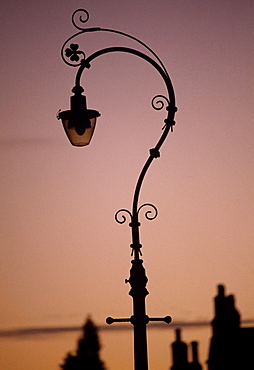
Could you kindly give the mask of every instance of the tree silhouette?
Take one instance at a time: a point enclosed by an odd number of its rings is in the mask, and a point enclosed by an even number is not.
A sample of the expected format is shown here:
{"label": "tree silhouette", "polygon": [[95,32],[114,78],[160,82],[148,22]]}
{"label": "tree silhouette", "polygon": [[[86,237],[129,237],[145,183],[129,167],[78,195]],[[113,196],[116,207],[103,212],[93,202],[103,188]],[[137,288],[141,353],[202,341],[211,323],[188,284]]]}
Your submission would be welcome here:
{"label": "tree silhouette", "polygon": [[64,364],[60,365],[60,368],[64,370],[106,370],[103,362],[101,361],[99,356],[100,346],[98,334],[98,330],[92,320],[88,317],[83,327],[83,333],[78,342],[76,354],[68,353],[64,360]]}

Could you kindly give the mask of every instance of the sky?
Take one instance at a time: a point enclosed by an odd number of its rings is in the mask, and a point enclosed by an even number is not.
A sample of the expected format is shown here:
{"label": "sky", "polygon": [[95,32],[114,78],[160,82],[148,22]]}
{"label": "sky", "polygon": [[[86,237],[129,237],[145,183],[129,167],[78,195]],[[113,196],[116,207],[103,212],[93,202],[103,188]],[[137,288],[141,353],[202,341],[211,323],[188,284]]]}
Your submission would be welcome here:
{"label": "sky", "polygon": [[[89,107],[101,113],[92,142],[86,148],[75,148],[70,145],[56,116],[59,109],[69,109],[69,99],[75,78],[76,69],[63,63],[59,54],[64,41],[77,31],[71,23],[71,15],[78,8],[85,8],[90,14],[88,26],[116,29],[137,37],[154,50],[166,66],[174,87],[178,109],[175,128],[161,149],[161,157],[152,164],[143,185],[139,203],[153,203],[158,209],[158,217],[152,222],[141,217],[141,237],[144,265],[148,279],[147,313],[151,316],[172,316],[175,322],[209,322],[213,316],[213,301],[217,284],[226,284],[227,292],[235,294],[237,307],[243,320],[254,319],[254,227],[254,185],[253,32],[254,2],[250,0],[162,0],[158,2],[150,0],[121,2],[114,0],[57,0],[53,2],[5,0],[1,2],[1,131],[0,135],[1,169],[1,280],[0,330],[81,326],[89,313],[101,327],[102,357],[110,370],[127,370],[133,368],[132,330],[106,331],[104,325],[106,316],[129,317],[132,313],[132,298],[128,295],[129,285],[124,284],[131,266],[129,226],[115,223],[114,214],[121,208],[131,209],[133,191],[137,178],[149,152],[158,140],[167,113],[151,109],[151,99],[158,94],[165,94],[165,87],[158,73],[146,62],[134,56],[120,53],[103,56],[93,61],[90,69],[84,72],[82,79]],[[55,334],[43,333],[26,336],[1,337],[0,367],[4,370],[56,370],[66,353],[74,349],[79,332],[73,331]],[[174,325],[159,329],[148,328],[149,363],[151,369],[168,369],[171,363],[170,344],[174,338]],[[77,41],[87,56],[107,46],[129,46],[145,52],[139,45],[118,35],[99,32],[81,36]],[[200,341],[200,356],[203,363],[207,358],[211,328],[194,326],[182,330],[183,339],[188,342],[195,340]]]}

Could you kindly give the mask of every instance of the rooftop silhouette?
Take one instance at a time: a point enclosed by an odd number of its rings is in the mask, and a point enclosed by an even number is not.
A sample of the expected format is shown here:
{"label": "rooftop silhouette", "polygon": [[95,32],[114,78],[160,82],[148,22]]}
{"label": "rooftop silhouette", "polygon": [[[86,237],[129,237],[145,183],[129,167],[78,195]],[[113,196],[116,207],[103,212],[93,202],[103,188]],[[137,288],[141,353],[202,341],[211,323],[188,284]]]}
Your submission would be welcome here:
{"label": "rooftop silhouette", "polygon": [[192,356],[192,361],[188,363],[188,347],[186,343],[181,340],[181,333],[180,329],[176,329],[176,338],[175,342],[172,343],[172,347],[173,365],[171,366],[171,370],[202,370],[202,367],[198,359],[198,342],[195,341],[191,342]]}
{"label": "rooftop silhouette", "polygon": [[254,364],[253,350],[254,346],[254,328],[241,328],[240,323],[240,315],[235,306],[234,296],[232,295],[225,296],[225,289],[223,285],[218,285],[218,293],[214,300],[215,304],[215,316],[212,322],[213,334],[210,343],[209,357],[207,362],[208,364],[208,370],[242,369],[254,369]]}
{"label": "rooftop silhouette", "polygon": [[[217,294],[214,299],[214,317],[211,323],[212,327],[212,337],[210,343],[207,364],[207,370],[245,370],[254,369],[254,358],[253,354],[254,342],[254,327],[241,327],[240,315],[235,306],[235,300],[233,294],[225,295],[225,287],[219,284]],[[192,362],[188,361],[188,345],[181,340],[181,333],[180,329],[176,329],[176,340],[172,344],[172,358],[173,364],[170,370],[201,370],[202,367],[198,359],[198,342],[192,342]]]}

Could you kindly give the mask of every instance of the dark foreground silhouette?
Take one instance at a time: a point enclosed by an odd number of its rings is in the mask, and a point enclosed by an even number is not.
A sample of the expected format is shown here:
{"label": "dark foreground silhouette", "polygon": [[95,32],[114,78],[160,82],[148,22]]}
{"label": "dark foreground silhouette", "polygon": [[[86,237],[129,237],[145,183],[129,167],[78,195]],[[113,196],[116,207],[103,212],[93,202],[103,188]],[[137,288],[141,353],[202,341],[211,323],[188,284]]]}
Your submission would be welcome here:
{"label": "dark foreground silhouette", "polygon": [[78,341],[76,353],[74,354],[68,353],[62,365],[59,367],[64,370],[85,370],[83,369],[92,370],[107,370],[102,361],[101,361],[99,356],[100,346],[97,328],[93,322],[89,317],[84,324],[83,331],[82,335]]}
{"label": "dark foreground silhouette", "polygon": [[[249,370],[254,369],[254,357],[253,353],[254,347],[254,327],[241,327],[240,315],[238,311],[235,307],[234,295],[225,295],[225,289],[223,285],[218,285],[218,291],[217,295],[214,299],[215,315],[211,323],[213,331],[209,351],[206,370]],[[100,346],[97,328],[89,317],[85,322],[82,335],[78,341],[76,354],[68,353],[63,364],[59,367],[64,370],[106,370],[105,364],[101,361],[99,356]],[[188,358],[188,345],[181,340],[181,333],[180,329],[176,329],[176,339],[172,344],[172,363],[171,370],[202,370],[203,368],[198,359],[198,342],[191,342],[191,359]]]}
{"label": "dark foreground silhouette", "polygon": [[[253,353],[254,347],[254,327],[241,327],[240,315],[236,308],[233,295],[225,296],[225,289],[223,285],[218,285],[218,291],[217,295],[214,299],[215,315],[211,323],[213,332],[210,344],[207,366],[207,370],[249,370],[254,369],[254,357]],[[192,362],[188,361],[188,349],[187,344],[182,341],[180,329],[176,329],[176,341],[172,343],[172,360],[173,364],[170,370],[201,370],[202,368],[198,360],[198,346],[197,342],[192,342]]]}
{"label": "dark foreground silhouette", "polygon": [[180,329],[176,329],[176,341],[172,343],[172,348],[173,364],[171,368],[171,370],[202,370],[202,367],[198,359],[198,343],[195,341],[191,342],[192,356],[192,361],[188,363],[188,349],[187,344],[182,341],[180,335]]}
{"label": "dark foreground silhouette", "polygon": [[213,334],[210,344],[210,348],[208,362],[208,370],[217,370],[234,369],[245,370],[254,369],[254,358],[253,354],[254,346],[254,327],[240,327],[240,315],[234,305],[234,296],[230,295],[226,296],[224,286],[219,284],[218,289],[218,293],[214,300],[215,300],[215,316],[212,322]]}

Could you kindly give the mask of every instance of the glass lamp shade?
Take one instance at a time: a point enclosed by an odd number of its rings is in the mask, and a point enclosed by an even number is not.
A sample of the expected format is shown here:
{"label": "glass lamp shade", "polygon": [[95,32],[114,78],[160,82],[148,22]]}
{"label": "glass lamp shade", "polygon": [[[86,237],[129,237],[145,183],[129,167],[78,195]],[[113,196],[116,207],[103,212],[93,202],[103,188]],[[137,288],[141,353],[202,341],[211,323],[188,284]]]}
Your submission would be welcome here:
{"label": "glass lamp shade", "polygon": [[67,136],[69,140],[73,146],[85,146],[89,144],[93,135],[95,128],[97,117],[101,116],[98,111],[94,110],[87,110],[87,109],[82,112],[73,110],[60,112],[58,117],[62,120],[63,127]]}

